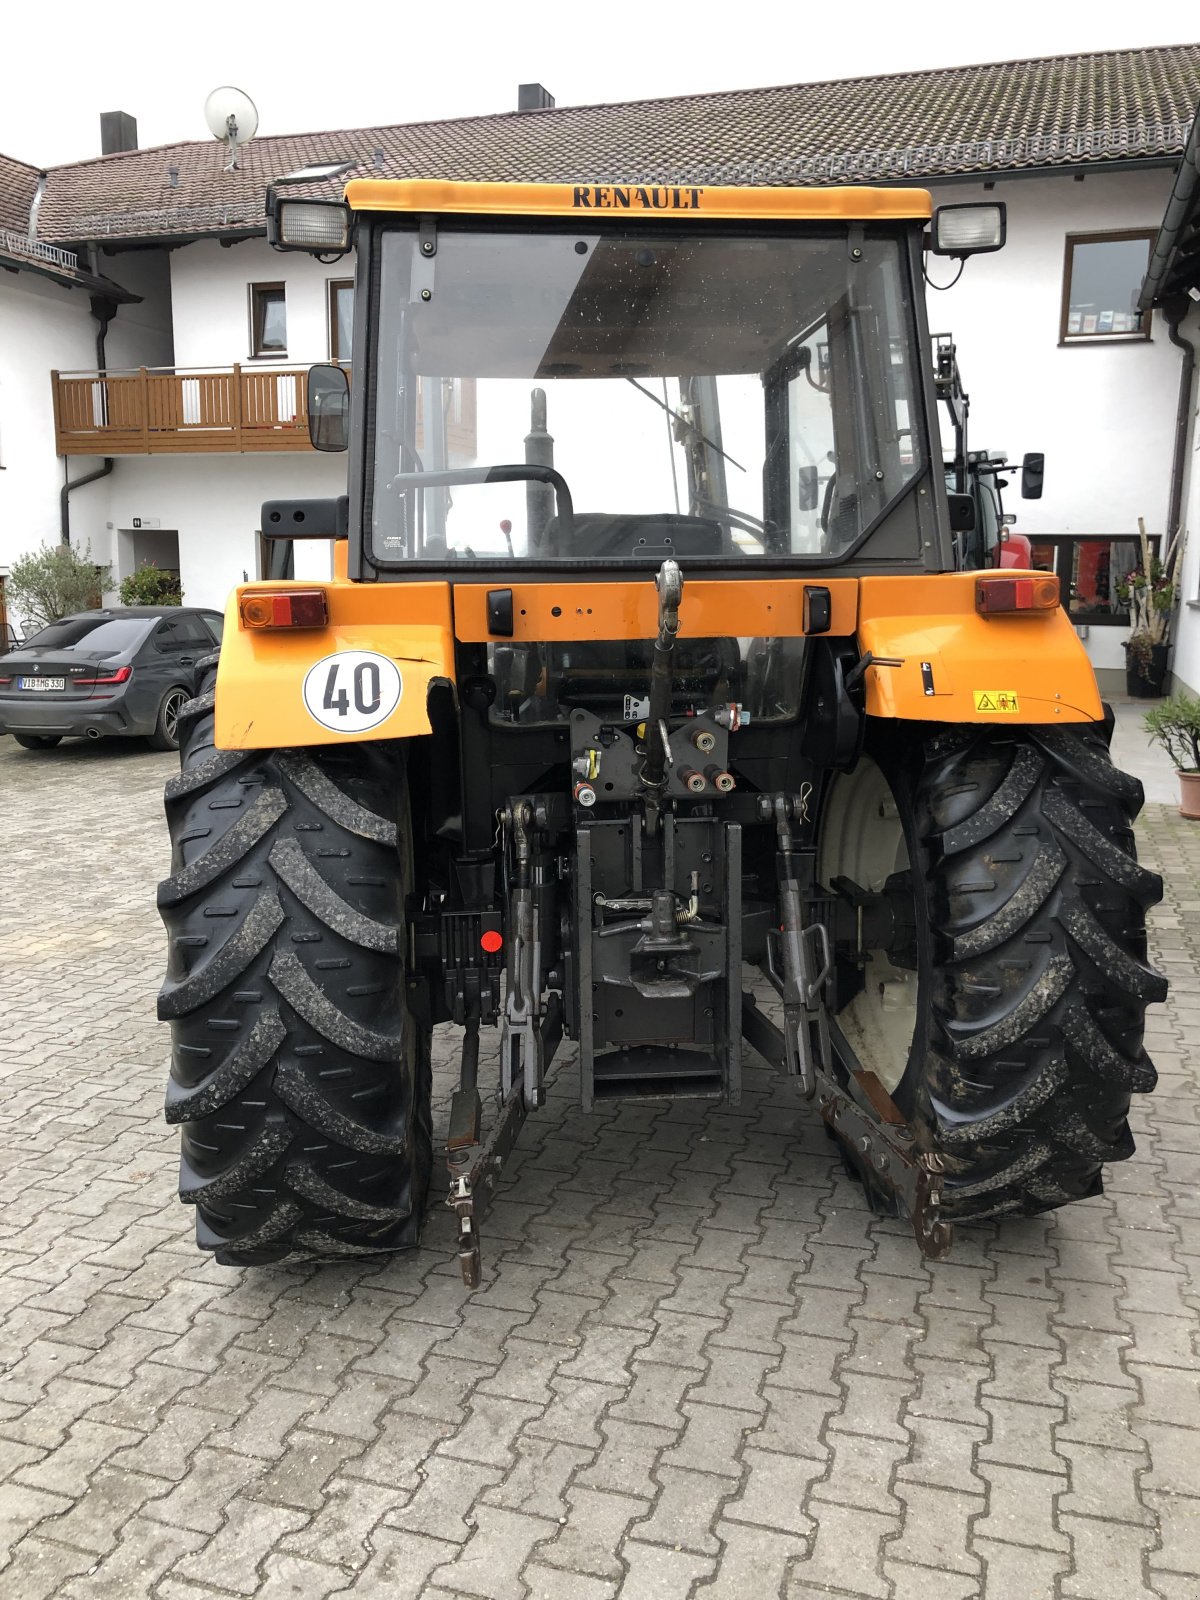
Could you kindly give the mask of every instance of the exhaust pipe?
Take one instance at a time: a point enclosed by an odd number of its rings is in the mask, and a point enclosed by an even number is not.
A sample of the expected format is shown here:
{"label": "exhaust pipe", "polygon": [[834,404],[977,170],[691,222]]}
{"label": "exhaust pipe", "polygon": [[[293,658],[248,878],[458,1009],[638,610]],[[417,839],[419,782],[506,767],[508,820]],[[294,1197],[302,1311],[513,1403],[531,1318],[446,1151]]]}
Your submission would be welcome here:
{"label": "exhaust pipe", "polygon": [[99,740],[102,736],[101,731],[97,728],[90,726],[85,730],[87,739]]}

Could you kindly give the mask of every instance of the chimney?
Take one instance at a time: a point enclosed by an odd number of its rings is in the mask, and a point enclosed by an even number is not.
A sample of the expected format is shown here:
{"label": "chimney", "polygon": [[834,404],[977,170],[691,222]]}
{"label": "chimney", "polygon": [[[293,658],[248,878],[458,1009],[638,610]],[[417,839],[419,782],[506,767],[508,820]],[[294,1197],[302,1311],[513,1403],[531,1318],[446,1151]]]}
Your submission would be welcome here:
{"label": "chimney", "polygon": [[539,83],[528,83],[519,85],[518,94],[518,111],[522,112],[552,109],[555,105],[554,97]]}
{"label": "chimney", "polygon": [[134,151],[138,150],[136,118],[122,111],[103,112],[100,118],[102,155]]}

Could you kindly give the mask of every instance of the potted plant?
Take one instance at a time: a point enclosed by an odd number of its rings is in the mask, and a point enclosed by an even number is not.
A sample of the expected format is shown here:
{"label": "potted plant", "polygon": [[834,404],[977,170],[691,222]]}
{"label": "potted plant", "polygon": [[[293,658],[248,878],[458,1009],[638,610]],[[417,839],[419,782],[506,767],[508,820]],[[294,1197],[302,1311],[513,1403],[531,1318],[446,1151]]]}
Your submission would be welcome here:
{"label": "potted plant", "polygon": [[1181,691],[1145,713],[1144,725],[1152,741],[1164,748],[1176,767],[1181,789],[1180,813],[1186,818],[1200,820],[1200,698]]}
{"label": "potted plant", "polygon": [[1176,596],[1175,577],[1182,553],[1184,538],[1181,529],[1177,531],[1162,559],[1152,553],[1143,518],[1138,518],[1141,558],[1140,565],[1116,580],[1117,599],[1130,610],[1130,637],[1125,641],[1127,692],[1134,697],[1156,697],[1162,695],[1167,669],[1168,650]]}

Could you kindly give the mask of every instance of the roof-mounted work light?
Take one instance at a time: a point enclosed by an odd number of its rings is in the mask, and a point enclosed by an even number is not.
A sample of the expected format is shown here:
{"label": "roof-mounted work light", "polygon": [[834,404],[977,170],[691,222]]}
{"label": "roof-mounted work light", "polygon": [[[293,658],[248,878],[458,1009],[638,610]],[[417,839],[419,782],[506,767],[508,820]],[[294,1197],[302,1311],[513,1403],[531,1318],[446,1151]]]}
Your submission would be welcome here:
{"label": "roof-mounted work light", "polygon": [[975,254],[992,252],[1003,248],[1006,235],[1006,205],[1002,202],[983,202],[938,207],[933,214],[929,247],[932,253],[960,258]]}
{"label": "roof-mounted work light", "polygon": [[319,254],[339,254],[350,249],[350,212],[345,203],[292,199],[274,195],[268,213],[268,240],[278,248],[303,251]]}

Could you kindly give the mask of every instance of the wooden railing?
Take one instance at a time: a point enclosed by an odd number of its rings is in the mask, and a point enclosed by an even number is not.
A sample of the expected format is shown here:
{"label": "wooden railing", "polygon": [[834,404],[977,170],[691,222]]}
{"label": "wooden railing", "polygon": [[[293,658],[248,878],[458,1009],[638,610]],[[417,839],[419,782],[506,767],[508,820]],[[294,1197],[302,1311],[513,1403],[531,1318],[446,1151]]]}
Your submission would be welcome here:
{"label": "wooden railing", "polygon": [[214,452],[306,451],[310,449],[306,420],[307,369],[234,366],[230,368],[143,368],[127,371],[51,373],[57,450],[63,456]]}
{"label": "wooden railing", "polygon": [[[215,452],[310,451],[307,423],[307,368],[234,367],[228,368],[140,368],[131,371],[51,372],[57,453],[63,456],[101,456]],[[452,464],[473,460],[476,449],[476,381],[456,378],[452,403],[447,412],[446,439]],[[418,379],[416,448],[423,448],[421,383]]]}

